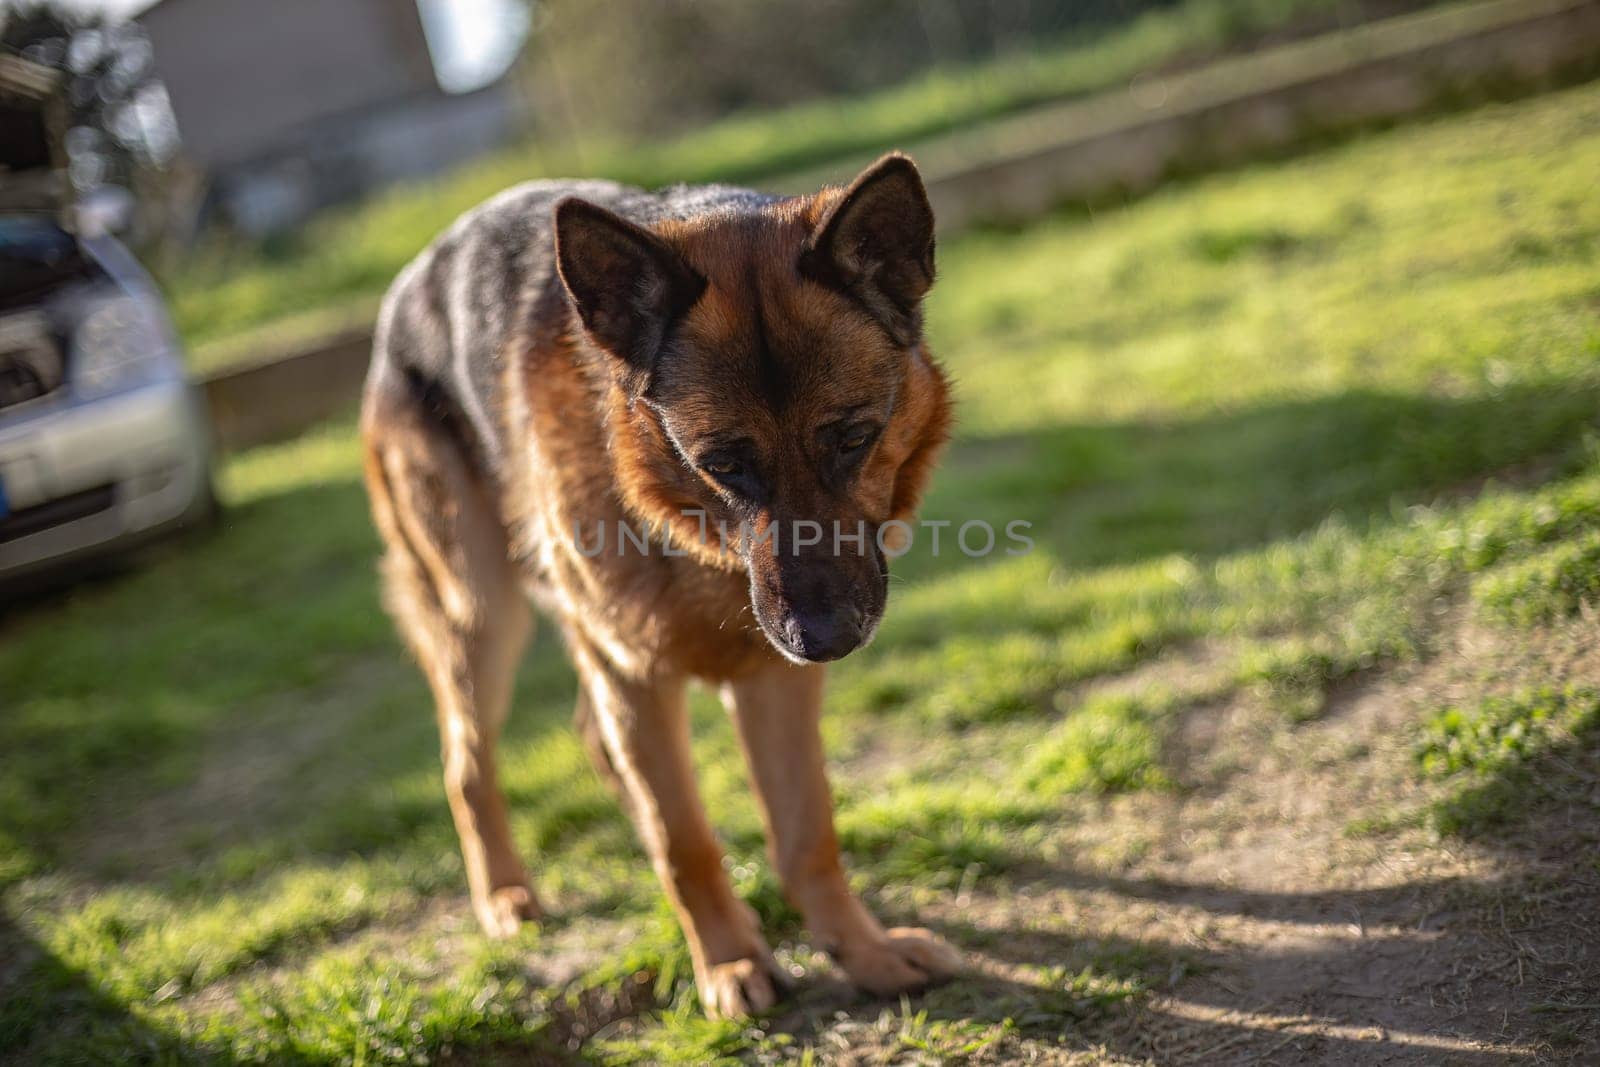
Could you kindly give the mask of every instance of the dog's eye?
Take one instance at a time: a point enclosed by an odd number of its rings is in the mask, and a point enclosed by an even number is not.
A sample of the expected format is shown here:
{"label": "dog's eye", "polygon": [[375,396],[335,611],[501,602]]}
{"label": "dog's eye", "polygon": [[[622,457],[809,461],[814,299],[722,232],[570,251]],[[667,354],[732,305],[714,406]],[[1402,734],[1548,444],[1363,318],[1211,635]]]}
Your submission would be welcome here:
{"label": "dog's eye", "polygon": [[719,477],[726,477],[737,473],[740,465],[730,460],[716,460],[701,465],[705,471]]}
{"label": "dog's eye", "polygon": [[839,446],[841,453],[851,453],[857,451],[865,446],[871,439],[873,434],[868,430],[863,429],[852,432],[842,440]]}

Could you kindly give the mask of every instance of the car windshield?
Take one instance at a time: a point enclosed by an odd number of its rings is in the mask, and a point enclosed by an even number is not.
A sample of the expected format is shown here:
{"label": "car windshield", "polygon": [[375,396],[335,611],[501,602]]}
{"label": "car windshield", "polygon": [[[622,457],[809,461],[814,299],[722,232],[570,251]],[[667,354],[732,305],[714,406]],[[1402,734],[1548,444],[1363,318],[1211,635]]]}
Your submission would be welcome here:
{"label": "car windshield", "polygon": [[48,216],[40,215],[0,215],[0,307],[12,307],[38,300],[65,281],[81,278],[95,272],[75,239]]}

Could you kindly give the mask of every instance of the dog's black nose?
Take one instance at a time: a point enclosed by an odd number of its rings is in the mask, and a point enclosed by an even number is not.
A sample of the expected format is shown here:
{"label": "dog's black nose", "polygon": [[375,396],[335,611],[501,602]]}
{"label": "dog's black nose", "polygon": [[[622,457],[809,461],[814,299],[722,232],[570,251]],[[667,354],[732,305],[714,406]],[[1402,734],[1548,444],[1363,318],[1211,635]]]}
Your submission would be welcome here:
{"label": "dog's black nose", "polygon": [[860,609],[851,604],[815,611],[791,610],[784,619],[783,635],[790,651],[801,658],[815,662],[839,659],[859,647],[865,635],[864,618]]}

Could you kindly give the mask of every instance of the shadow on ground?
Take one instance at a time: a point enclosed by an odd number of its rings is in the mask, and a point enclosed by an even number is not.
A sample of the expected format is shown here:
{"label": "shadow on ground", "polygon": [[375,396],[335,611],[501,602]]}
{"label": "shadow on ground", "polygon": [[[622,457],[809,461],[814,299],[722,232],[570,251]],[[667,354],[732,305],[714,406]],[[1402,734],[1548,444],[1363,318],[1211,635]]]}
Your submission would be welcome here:
{"label": "shadow on ground", "polygon": [[[929,993],[911,1006],[931,1020],[993,1028],[1010,1020],[1021,1034],[1082,1051],[1105,1049],[1138,1061],[1201,1063],[1506,1063],[1514,1047],[1577,1062],[1600,1044],[1600,1019],[1592,997],[1600,981],[1600,723],[1591,720],[1565,742],[1524,764],[1509,765],[1445,796],[1436,805],[1470,808],[1473,844],[1493,855],[1497,876],[1421,878],[1383,886],[1303,892],[1263,891],[1205,882],[1131,876],[1041,860],[1030,851],[999,858],[1001,887],[987,890],[996,903],[968,917],[956,906],[923,921],[988,964],[980,974]],[[842,987],[818,987],[781,1023],[803,1039],[824,1038],[841,1012],[865,1027],[885,1009],[856,1003]],[[1072,981],[1088,973],[1141,990],[1124,1002],[1071,992]],[[1107,922],[1075,922],[1078,911],[1103,918],[1097,898],[1126,929],[1107,934]],[[1022,982],[992,972],[1019,966],[1043,977]],[[1022,910],[1022,923],[996,922],[994,915]],[[1245,940],[1246,927],[1266,936]]]}
{"label": "shadow on ground", "polygon": [[[1203,560],[1303,534],[1336,513],[1355,524],[1392,514],[1394,507],[1428,503],[1476,490],[1487,477],[1510,474],[1522,480],[1550,477],[1579,455],[1583,434],[1599,422],[1600,388],[1581,389],[1565,387],[1517,387],[1478,397],[1453,398],[1358,390],[1182,420],[1058,425],[1014,436],[961,440],[953,447],[924,511],[927,518],[983,519],[1000,529],[1011,519],[1028,520],[1039,542],[1070,568],[1125,564],[1176,552]],[[961,552],[943,551],[936,560],[914,549],[900,567],[918,577],[973,565]]]}

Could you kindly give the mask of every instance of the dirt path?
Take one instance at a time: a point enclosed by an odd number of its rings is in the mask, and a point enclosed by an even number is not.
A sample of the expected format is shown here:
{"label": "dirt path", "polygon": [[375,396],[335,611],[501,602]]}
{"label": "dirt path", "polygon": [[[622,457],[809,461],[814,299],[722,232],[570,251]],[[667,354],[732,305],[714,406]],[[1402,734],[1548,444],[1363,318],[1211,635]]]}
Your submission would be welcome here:
{"label": "dirt path", "polygon": [[[953,1058],[980,1063],[1330,1064],[1600,1062],[1600,753],[1578,750],[1548,759],[1527,816],[1494,840],[1468,843],[1438,838],[1412,817],[1431,798],[1410,754],[1416,720],[1441,704],[1529,684],[1600,683],[1600,663],[1587,624],[1525,641],[1461,624],[1427,665],[1347,684],[1316,722],[1293,726],[1247,695],[1193,712],[1174,751],[1187,751],[1188,763],[1170,769],[1188,788],[1175,795],[1141,795],[1070,805],[1037,865],[950,901],[921,903],[916,915],[965,946],[977,974],[958,990],[929,994],[925,1019],[858,1003],[826,982],[802,995],[800,1007],[780,1022],[838,1063],[948,1062],[950,1041],[921,1042],[926,1027],[958,1023],[974,1036]],[[1083,997],[1063,997],[1055,1021],[1040,989],[1064,985],[1085,965],[1103,974],[1133,976],[1148,991],[1104,1012],[1083,1008]],[[1170,661],[1147,668],[1153,677],[1186,669]],[[1377,820],[1399,822],[1399,829],[1361,829]],[[1020,1008],[1015,1031],[997,1024]]]}

